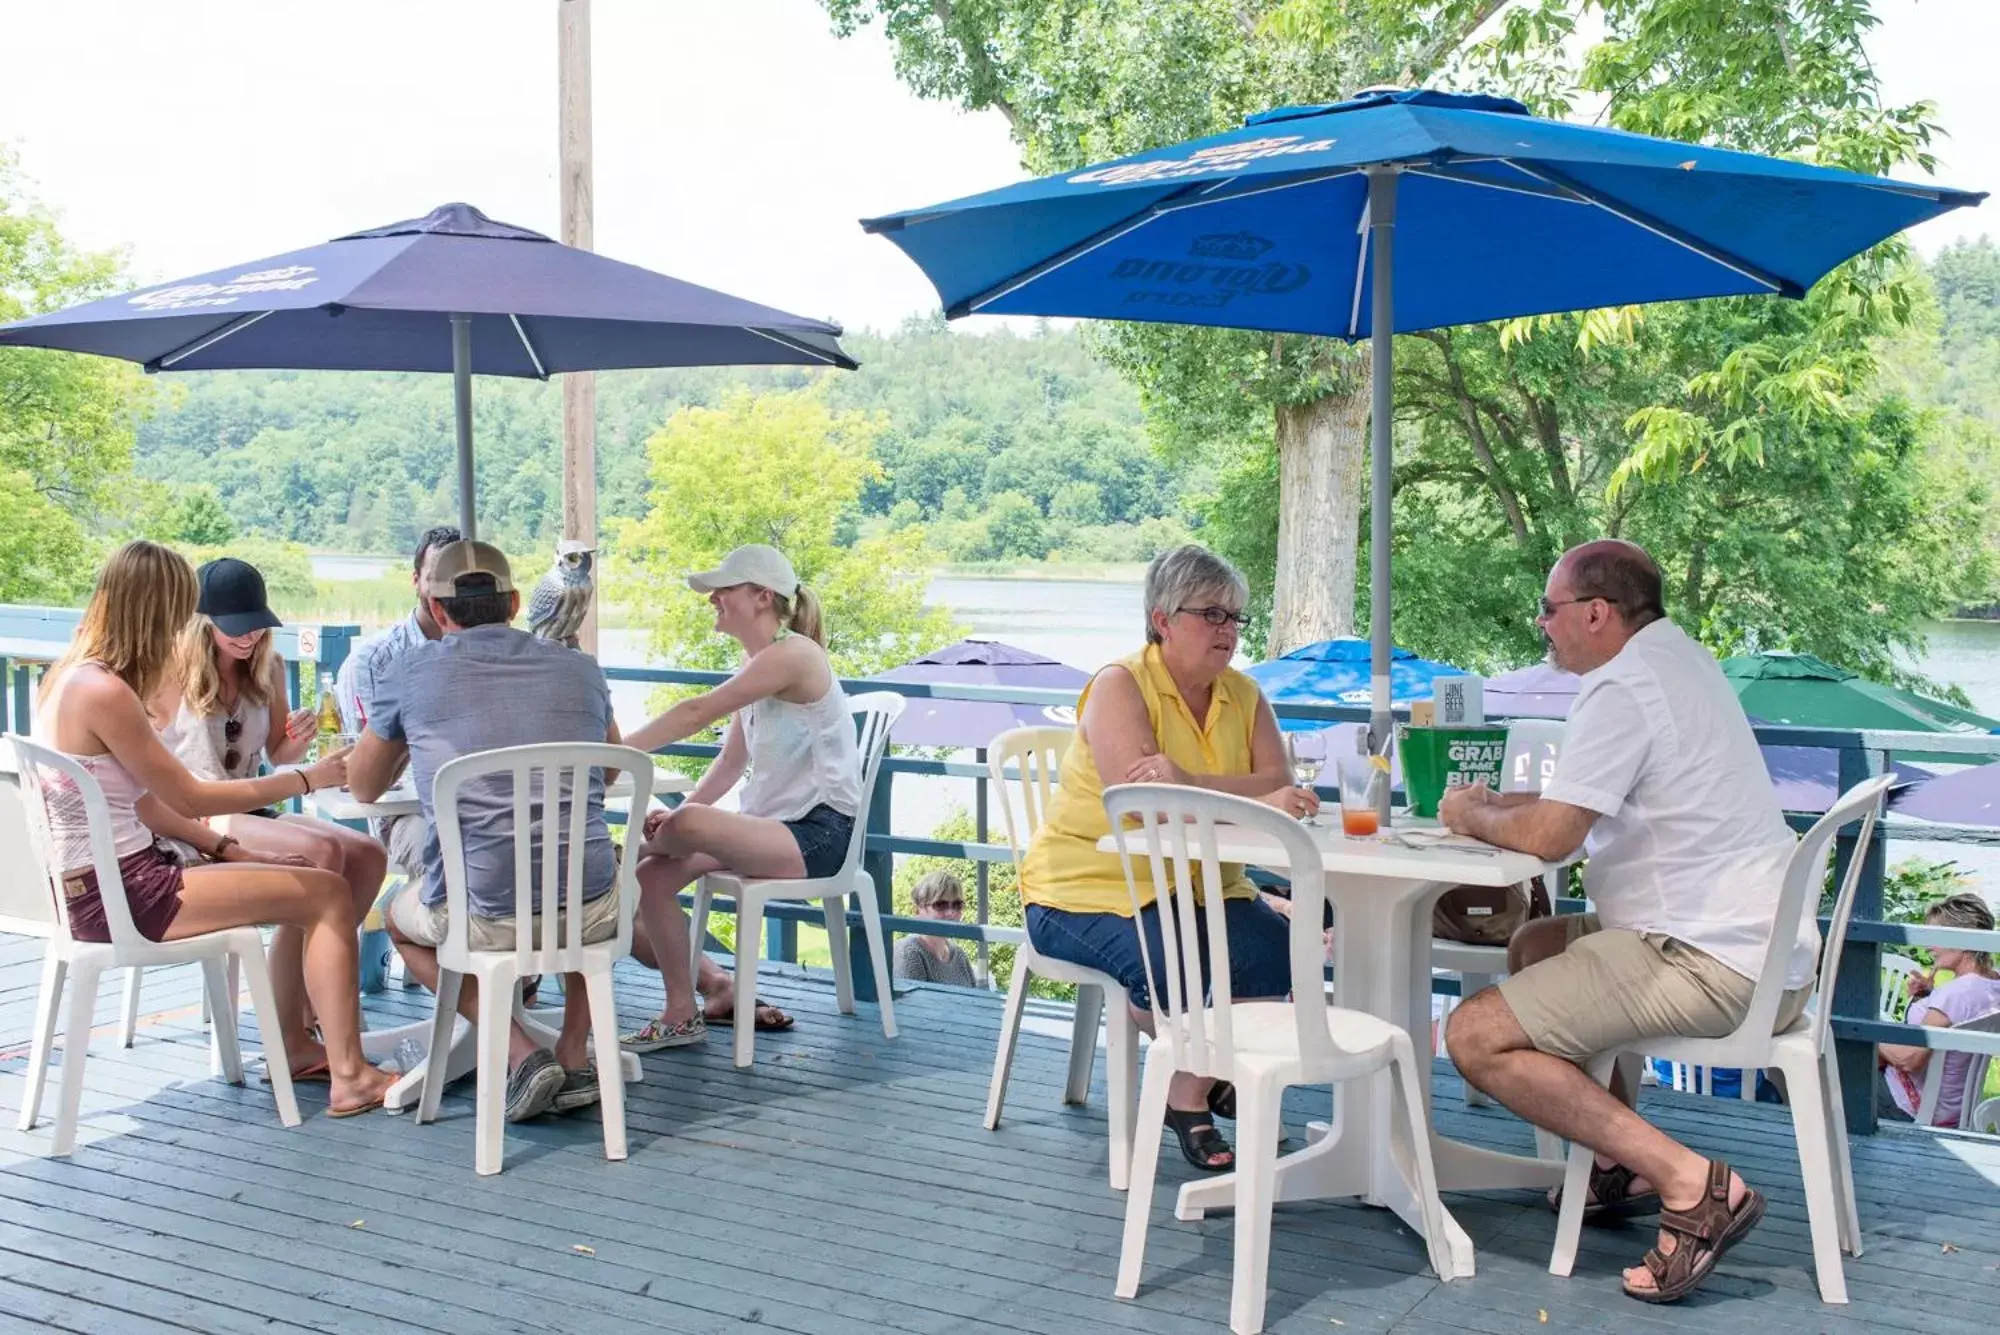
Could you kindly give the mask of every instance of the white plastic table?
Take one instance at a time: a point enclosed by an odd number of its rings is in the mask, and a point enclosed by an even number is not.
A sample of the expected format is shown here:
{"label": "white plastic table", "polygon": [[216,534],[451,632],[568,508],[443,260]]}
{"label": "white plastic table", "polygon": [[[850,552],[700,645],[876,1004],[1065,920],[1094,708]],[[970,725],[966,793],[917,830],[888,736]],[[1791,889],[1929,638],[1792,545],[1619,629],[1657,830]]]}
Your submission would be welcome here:
{"label": "white plastic table", "polygon": [[[314,814],[326,819],[351,820],[420,814],[421,805],[407,776],[374,803],[362,803],[345,789],[319,790],[311,795]],[[361,1038],[365,1057],[377,1064],[394,1058],[405,1038],[426,1044],[430,1022],[425,1020],[389,1028],[365,1030]],[[476,1045],[471,1025],[461,1016],[456,1020],[445,1071],[447,1085],[472,1072],[476,1066]],[[397,1114],[417,1104],[429,1069],[427,1058],[400,1076],[384,1097],[384,1108]],[[561,1010],[551,1008],[529,1011],[516,1002],[515,1018],[541,1046],[552,1047],[560,1028]],[[693,786],[684,776],[655,768],[652,794],[685,793]],[[607,804],[631,797],[633,789],[630,777],[621,773],[605,792]],[[620,1065],[627,1083],[641,1079],[638,1057],[623,1052]]]}
{"label": "white plastic table", "polygon": [[[1513,885],[1545,872],[1545,863],[1531,855],[1499,850],[1461,838],[1414,849],[1375,838],[1343,838],[1334,812],[1319,825],[1306,827],[1321,848],[1327,895],[1335,914],[1335,992],[1338,1004],[1388,1020],[1409,1032],[1419,1055],[1432,1052],[1430,932],[1433,904],[1444,891],[1458,884]],[[1333,1086],[1333,1120],[1309,1127],[1309,1144],[1277,1163],[1275,1197],[1278,1202],[1358,1197],[1369,1204],[1390,1208],[1422,1236],[1422,1215],[1412,1174],[1393,1151],[1387,1077]],[[1431,1139],[1440,1192],[1555,1186],[1564,1175],[1564,1162],[1504,1154],[1433,1134]],[[1286,872],[1289,856],[1276,840],[1241,827],[1218,825],[1219,858]],[[1233,1204],[1234,1174],[1221,1174],[1182,1185],[1176,1215],[1187,1221]],[[1444,1210],[1454,1279],[1474,1275],[1472,1241],[1448,1210]],[[1443,835],[1435,826],[1396,826],[1395,834],[1428,841]],[[1115,840],[1107,835],[1098,847],[1116,853]]]}

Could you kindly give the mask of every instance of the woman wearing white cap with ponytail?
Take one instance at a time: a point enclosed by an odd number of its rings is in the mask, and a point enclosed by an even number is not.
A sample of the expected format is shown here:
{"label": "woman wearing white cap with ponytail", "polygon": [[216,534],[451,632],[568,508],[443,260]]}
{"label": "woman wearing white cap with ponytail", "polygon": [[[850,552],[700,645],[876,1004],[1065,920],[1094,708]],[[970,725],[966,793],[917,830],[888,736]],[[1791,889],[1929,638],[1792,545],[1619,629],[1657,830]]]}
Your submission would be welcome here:
{"label": "woman wearing white cap with ponytail", "polygon": [[[745,877],[798,879],[832,875],[845,858],[861,798],[858,748],[849,705],[825,652],[818,601],[777,549],[754,543],[734,549],[715,569],[688,576],[689,587],[706,596],[715,613],[715,630],[739,641],[747,657],[739,672],[712,690],[680,702],[626,737],[627,744],[649,752],[687,738],[726,718],[730,720],[720,755],[680,808],[647,815],[638,877],[643,888],[633,954],[663,972],[667,1006],[661,1015],[622,1041],[628,1051],[647,1052],[701,1041],[710,1023],[730,1023],[734,1005],[732,976],[702,955],[699,978],[689,978],[689,925],[678,901],[679,891],[707,872],[724,869]],[[757,1007],[758,1029],[789,1029],[793,1020],[774,1007]],[[745,773],[751,773],[734,813],[714,806]]]}

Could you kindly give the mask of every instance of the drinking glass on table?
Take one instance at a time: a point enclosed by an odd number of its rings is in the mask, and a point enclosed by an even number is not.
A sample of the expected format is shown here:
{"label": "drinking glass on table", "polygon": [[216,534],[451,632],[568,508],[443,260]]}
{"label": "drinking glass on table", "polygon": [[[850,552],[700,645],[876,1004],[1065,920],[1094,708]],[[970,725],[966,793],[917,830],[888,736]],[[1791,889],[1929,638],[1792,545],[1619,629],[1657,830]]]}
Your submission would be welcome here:
{"label": "drinking glass on table", "polygon": [[1340,757],[1338,772],[1343,833],[1351,837],[1373,836],[1379,833],[1379,801],[1390,778],[1381,757],[1362,754]]}
{"label": "drinking glass on table", "polygon": [[[1326,761],[1326,737],[1323,731],[1284,733],[1287,762],[1295,783],[1302,788],[1312,788]],[[1305,819],[1302,823],[1315,826],[1319,824],[1316,815]]]}

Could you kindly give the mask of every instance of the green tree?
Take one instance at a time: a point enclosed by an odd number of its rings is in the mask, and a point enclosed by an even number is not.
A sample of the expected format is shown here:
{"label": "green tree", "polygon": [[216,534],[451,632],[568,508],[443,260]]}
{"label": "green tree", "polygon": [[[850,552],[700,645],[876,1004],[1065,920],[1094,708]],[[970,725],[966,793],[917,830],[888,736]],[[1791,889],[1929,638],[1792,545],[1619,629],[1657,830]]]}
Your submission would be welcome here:
{"label": "green tree", "polygon": [[618,525],[617,556],[604,586],[629,607],[634,623],[649,633],[651,652],[661,660],[683,668],[733,668],[739,649],[713,631],[712,612],[684,583],[687,572],[711,567],[737,545],[756,541],[777,546],[822,601],[829,656],[842,675],[868,675],[957,638],[960,632],[943,611],[923,604],[927,583],[921,529],[910,528],[840,546],[835,541],[837,525],[857,503],[864,483],[880,473],[869,452],[880,422],[858,413],[834,413],[815,390],[760,394],[736,389],[713,407],[683,407],[647,441],[651,484],[644,516]]}
{"label": "green tree", "polygon": [[[117,484],[130,470],[135,423],[152,399],[137,369],[121,362],[39,349],[0,348],[0,601],[68,602],[88,589],[95,560],[97,525],[124,503]],[[0,322],[12,321],[104,295],[118,286],[124,259],[114,252],[81,252],[62,237],[54,216],[29,194],[12,155],[0,147]]]}
{"label": "green tree", "polygon": [[1000,556],[1036,560],[1046,557],[1049,547],[1046,526],[1034,502],[1019,492],[1009,491],[994,496],[989,503],[987,521],[992,542]]}
{"label": "green tree", "polygon": [[[821,0],[839,34],[878,20],[896,48],[898,73],[918,94],[1004,115],[1022,148],[1024,165],[1039,175],[1239,126],[1247,115],[1277,105],[1331,101],[1384,79],[1409,84],[1428,76],[1504,4],[1499,0],[1126,0]],[[1206,457],[1214,446],[1240,465],[1244,442],[1275,441],[1270,478],[1278,493],[1272,602],[1275,648],[1351,632],[1369,393],[1366,360],[1336,340],[1164,325],[1114,325],[1101,332],[1102,348],[1139,388],[1157,435],[1180,460]]]}

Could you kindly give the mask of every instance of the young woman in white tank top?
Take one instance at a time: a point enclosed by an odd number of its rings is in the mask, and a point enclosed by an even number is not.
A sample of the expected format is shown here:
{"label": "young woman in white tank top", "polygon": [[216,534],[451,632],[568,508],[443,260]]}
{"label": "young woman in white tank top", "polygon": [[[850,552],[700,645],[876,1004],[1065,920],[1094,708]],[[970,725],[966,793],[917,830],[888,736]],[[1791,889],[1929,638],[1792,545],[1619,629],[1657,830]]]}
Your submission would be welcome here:
{"label": "young woman in white tank top", "polygon": [[[263,578],[252,564],[225,557],[200,566],[198,613],[178,636],[172,677],[155,697],[151,713],[167,747],[196,778],[219,780],[255,777],[266,758],[275,769],[303,759],[317,731],[313,710],[287,711],[284,664],[270,637],[281,621],[269,608]],[[198,820],[171,813],[161,833],[173,840],[187,863],[237,861],[320,867],[344,878],[359,915],[366,916],[380,892],[388,864],[384,845],[367,835],[326,821],[267,807]]]}
{"label": "young woman in white tank top", "polygon": [[[714,690],[681,702],[626,737],[626,743],[648,752],[684,739],[728,717],[722,752],[680,808],[647,816],[638,874],[642,891],[633,955],[663,972],[667,1002],[664,1014],[624,1040],[627,1050],[643,1052],[700,1041],[708,1023],[729,1022],[734,1004],[732,977],[703,955],[696,978],[689,977],[689,930],[678,892],[707,872],[725,869],[745,877],[794,879],[832,875],[845,862],[861,800],[858,747],[850,707],[825,654],[817,601],[782,554],[769,546],[751,545],[732,550],[717,569],[688,576],[689,587],[706,595],[715,613],[715,630],[739,641],[747,657],[742,669]],[[757,1007],[759,1029],[790,1029],[793,1020],[772,1006]],[[714,806],[747,771],[749,775],[734,813]]]}
{"label": "young woman in white tank top", "polygon": [[[106,562],[69,651],[43,680],[35,722],[37,740],[79,761],[98,781],[111,808],[114,844],[136,926],[152,940],[175,940],[234,927],[270,924],[279,927],[271,949],[271,974],[286,1051],[266,1055],[289,1063],[295,1077],[329,1082],[329,1115],[347,1116],[377,1108],[393,1077],[368,1065],[361,1051],[358,991],[358,917],[344,881],[322,869],[232,861],[184,869],[153,842],[153,833],[174,819],[200,818],[270,805],[346,779],[345,755],[261,777],[213,781],[193,776],[162,743],[141,701],[155,693],[167,671],[175,635],[196,612],[198,584],[186,561],[168,548],[142,540],[121,546]],[[101,899],[87,852],[87,821],[80,802],[57,787],[48,794],[48,814],[72,928],[83,939],[104,940]],[[324,1045],[305,1019],[309,994]]]}

